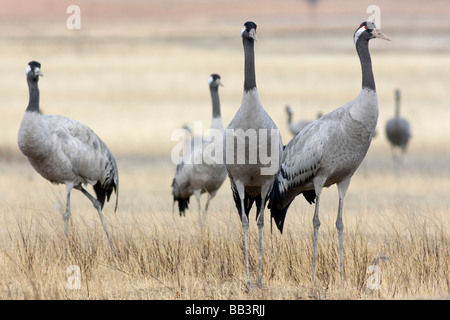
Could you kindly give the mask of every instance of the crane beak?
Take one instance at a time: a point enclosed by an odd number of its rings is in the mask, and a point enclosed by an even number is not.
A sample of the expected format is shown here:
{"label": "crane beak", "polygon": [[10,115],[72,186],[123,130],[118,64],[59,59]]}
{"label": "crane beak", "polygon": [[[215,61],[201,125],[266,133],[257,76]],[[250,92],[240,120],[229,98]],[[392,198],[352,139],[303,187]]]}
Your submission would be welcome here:
{"label": "crane beak", "polygon": [[256,34],[256,30],[255,29],[251,29],[249,32],[249,36],[256,41],[258,41],[258,38]]}
{"label": "crane beak", "polygon": [[[44,75],[40,69],[41,68],[35,67],[33,71],[36,76],[40,76],[43,77]],[[25,74],[28,74],[31,70],[32,72],[32,69],[30,65],[27,65],[25,72]]]}
{"label": "crane beak", "polygon": [[373,29],[372,34],[373,38],[378,38],[386,40],[391,41],[391,39],[383,33],[377,29]]}

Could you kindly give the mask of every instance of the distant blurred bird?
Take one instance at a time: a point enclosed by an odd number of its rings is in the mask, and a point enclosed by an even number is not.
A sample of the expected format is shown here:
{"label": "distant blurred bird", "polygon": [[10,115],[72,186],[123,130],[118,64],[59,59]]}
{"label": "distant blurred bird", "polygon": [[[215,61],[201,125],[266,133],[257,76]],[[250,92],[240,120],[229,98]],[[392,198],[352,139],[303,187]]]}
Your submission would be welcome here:
{"label": "distant blurred bird", "polygon": [[194,135],[194,133],[190,125],[185,123],[182,127],[183,131],[184,129],[183,144],[183,155],[189,157],[190,157],[190,153],[193,149],[195,145],[201,145],[203,142],[203,136],[198,135]]}
{"label": "distant blurred bird", "polygon": [[306,0],[307,3],[309,7],[310,11],[310,15],[312,19],[315,19],[317,15],[317,8],[319,0]]}
{"label": "distant blurred bird", "polygon": [[[23,154],[27,157],[34,169],[46,179],[53,183],[66,185],[67,197],[66,211],[63,215],[65,234],[68,235],[68,224],[70,216],[70,193],[73,188],[82,192],[92,203],[97,210],[112,251],[117,254],[105,222],[102,210],[106,199],[108,202],[113,191],[117,193],[115,208],[117,210],[118,200],[118,171],[116,162],[114,157],[104,142],[87,126],[77,121],[58,115],[42,115],[39,108],[40,96],[38,85],[39,77],[43,75],[40,62],[32,61],[27,64],[26,72],[29,91],[29,103],[22,120],[18,134],[18,145]],[[81,186],[88,183],[92,184],[97,197],[97,200]]]}
{"label": "distant blurred bird", "polygon": [[[292,120],[293,114],[293,110],[288,104],[286,107],[286,112],[288,116],[288,125],[291,132],[294,135],[301,131],[302,129],[312,122],[313,121],[308,120],[304,120],[300,121],[294,123]],[[319,112],[317,115],[317,119],[321,117],[322,115],[323,114]]]}
{"label": "distant blurred bird", "polygon": [[[395,92],[395,116],[387,121],[386,126],[386,135],[391,145],[392,156],[394,161],[394,163],[401,164],[404,153],[405,154],[408,143],[411,136],[410,127],[408,121],[400,116],[400,102],[401,94],[399,88]],[[400,149],[401,154],[397,155],[396,148]]]}

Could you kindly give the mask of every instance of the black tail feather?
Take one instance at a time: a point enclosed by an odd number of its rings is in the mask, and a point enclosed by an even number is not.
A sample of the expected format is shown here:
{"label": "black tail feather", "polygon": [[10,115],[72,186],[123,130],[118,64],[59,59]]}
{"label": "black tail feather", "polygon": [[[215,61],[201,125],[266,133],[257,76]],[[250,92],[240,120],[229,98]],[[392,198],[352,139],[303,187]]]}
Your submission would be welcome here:
{"label": "black tail feather", "polygon": [[275,193],[273,193],[275,192],[271,193],[269,202],[268,207],[270,209],[271,213],[271,217],[274,221],[281,234],[283,233],[283,229],[284,223],[288,208],[292,202],[292,201],[282,208],[280,208],[277,204]]}
{"label": "black tail feather", "polygon": [[[185,216],[185,212],[189,207],[189,201],[190,197],[184,198],[180,198],[180,194],[178,190],[179,188],[177,182],[176,177],[175,177],[172,182],[171,186],[172,188],[172,192],[174,203],[178,201],[178,203],[179,213],[180,217]],[[180,163],[176,168],[177,172],[178,173],[181,169],[184,163]]]}
{"label": "black tail feather", "polygon": [[315,201],[316,195],[315,190],[309,190],[305,191],[302,191],[302,193],[305,198],[309,203],[309,204],[313,204]]}
{"label": "black tail feather", "polygon": [[109,202],[111,194],[115,188],[115,184],[113,187],[114,188],[105,188],[99,183],[101,182],[97,182],[93,187],[96,194],[97,199],[100,203],[101,204],[101,208],[102,210],[105,202],[105,200]]}
{"label": "black tail feather", "polygon": [[[286,217],[287,211],[290,205],[295,198],[295,196],[293,199],[283,206],[283,203],[285,199],[285,195],[281,193],[279,188],[278,177],[276,177],[271,190],[268,196],[269,203],[268,204],[268,208],[271,212],[271,217],[274,221],[281,234],[283,233],[283,229],[284,223]],[[316,194],[314,190],[306,190],[301,192],[307,201],[311,204],[315,202]]]}
{"label": "black tail feather", "polygon": [[288,207],[289,207],[290,203],[286,206],[282,208],[278,208],[281,204],[284,197],[280,192],[279,185],[278,176],[276,176],[271,189],[268,195],[268,208],[271,212],[271,217],[274,221],[281,234],[283,232],[283,228],[284,222]]}
{"label": "black tail feather", "polygon": [[185,216],[185,212],[188,208],[190,198],[189,197],[186,199],[182,199],[174,197],[174,202],[178,201],[178,203],[179,213],[180,217]]}
{"label": "black tail feather", "polygon": [[[254,197],[250,196],[246,191],[245,193],[244,200],[244,204],[245,208],[244,208],[247,219],[248,219],[250,211],[254,202],[256,203],[257,210],[256,219],[258,219],[259,214],[261,207],[262,204],[261,197]],[[241,209],[241,203],[239,195],[237,191],[233,187],[232,189],[233,196],[238,212],[239,217],[242,221],[241,213],[240,215]]]}

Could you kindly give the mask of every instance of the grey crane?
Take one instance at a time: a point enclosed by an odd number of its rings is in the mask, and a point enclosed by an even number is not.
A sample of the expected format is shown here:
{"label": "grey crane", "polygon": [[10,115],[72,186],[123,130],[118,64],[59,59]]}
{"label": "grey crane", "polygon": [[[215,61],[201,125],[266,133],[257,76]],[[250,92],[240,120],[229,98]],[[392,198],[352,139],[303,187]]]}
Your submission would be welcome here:
{"label": "grey crane", "polygon": [[[207,212],[210,201],[214,197],[226,178],[226,172],[222,154],[222,137],[224,130],[221,114],[218,87],[222,86],[220,74],[212,74],[208,81],[211,95],[212,105],[212,119],[210,127],[211,136],[207,138],[203,138],[197,141],[192,141],[184,145],[186,150],[182,160],[177,166],[175,176],[172,183],[172,192],[174,203],[178,201],[179,215],[184,216],[189,204],[190,197],[194,195],[197,200],[200,223],[203,232],[200,198],[202,193],[207,193],[207,201],[204,210],[204,215]],[[218,149],[220,152],[211,152]]]}
{"label": "grey crane", "polygon": [[182,127],[184,134],[182,138],[183,140],[183,146],[182,153],[183,151],[183,156],[189,157],[191,156],[190,152],[192,151],[195,146],[201,146],[203,143],[203,136],[199,135],[194,135],[194,133],[190,125],[185,123]]}
{"label": "grey crane", "polygon": [[194,132],[189,124],[185,124],[181,127],[185,132],[185,134],[183,142],[186,143],[183,149],[189,151],[189,147],[191,151],[195,144],[202,143],[203,139],[203,136],[199,135],[194,135]]}
{"label": "grey crane", "polygon": [[[274,123],[261,104],[256,86],[255,66],[254,43],[257,39],[256,32],[257,25],[250,21],[245,23],[241,33],[244,50],[244,88],[240,107],[227,128],[224,137],[224,158],[230,181],[234,200],[241,220],[244,236],[246,274],[247,278],[247,285],[250,286],[250,280],[248,254],[248,230],[249,226],[248,217],[251,207],[255,201],[257,210],[256,216],[259,233],[259,262],[258,285],[262,285],[262,234],[264,223],[264,209],[267,195],[279,168],[279,162],[282,150],[282,143],[279,131]],[[270,157],[263,159],[263,155],[267,155],[270,149]]]}
{"label": "grey crane", "polygon": [[[18,145],[20,150],[28,159],[33,168],[44,178],[55,184],[65,184],[67,195],[66,210],[63,216],[65,234],[68,235],[68,225],[71,213],[70,208],[70,196],[72,188],[81,191],[92,203],[97,210],[111,249],[116,254],[115,248],[105,222],[102,210],[105,200],[109,201],[112,191],[116,192],[115,211],[118,204],[118,168],[114,157],[104,142],[87,126],[77,121],[58,115],[43,115],[39,113],[40,95],[38,85],[39,77],[43,75],[40,62],[32,61],[27,64],[26,73],[29,90],[29,103],[22,119],[18,133]],[[96,194],[96,198],[91,195],[81,184],[91,183]]]}
{"label": "grey crane", "polygon": [[333,111],[323,116],[306,127],[289,142],[283,152],[281,167],[269,197],[269,209],[278,229],[282,232],[287,210],[294,199],[298,194],[303,194],[307,201],[312,204],[315,200],[315,208],[313,220],[314,233],[313,246],[313,272],[312,279],[315,284],[315,279],[317,260],[317,247],[318,231],[320,226],[319,213],[319,200],[323,188],[337,183],[339,202],[336,224],[339,241],[340,273],[343,282],[344,280],[343,247],[343,232],[342,213],[345,195],[353,175],[364,158],[370,145],[377,122],[378,116],[378,108],[377,95],[368,45],[370,39],[378,38],[390,40],[370,22],[363,22],[354,33],[354,42],[360,61],[362,72],[362,88],[359,95],[353,100]]}
{"label": "grey crane", "polygon": [[[401,93],[398,88],[395,92],[395,116],[387,121],[386,126],[386,135],[391,145],[392,156],[395,163],[401,163],[402,157],[406,151],[407,146],[411,135],[409,122],[404,118],[400,116],[400,103]],[[396,148],[399,148],[401,153],[398,157],[396,154]]]}
{"label": "grey crane", "polygon": [[[288,125],[289,129],[293,135],[297,134],[299,132],[305,127],[311,123],[313,121],[307,120],[302,120],[297,122],[293,122],[292,119],[293,115],[293,111],[291,106],[287,105],[286,108],[286,112],[288,116]],[[323,115],[320,111],[317,115],[317,119],[321,117]]]}

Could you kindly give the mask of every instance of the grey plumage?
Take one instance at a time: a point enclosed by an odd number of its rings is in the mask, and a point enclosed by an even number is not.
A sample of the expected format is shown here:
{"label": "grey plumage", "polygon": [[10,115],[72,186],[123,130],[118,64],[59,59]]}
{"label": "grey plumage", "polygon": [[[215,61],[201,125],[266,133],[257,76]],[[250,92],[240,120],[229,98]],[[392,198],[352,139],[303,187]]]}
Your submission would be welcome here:
{"label": "grey plumage", "polygon": [[[226,178],[226,171],[222,159],[222,155],[210,151],[216,149],[221,151],[222,143],[222,137],[224,130],[220,109],[220,101],[218,91],[219,86],[222,86],[221,77],[217,74],[212,74],[209,79],[209,84],[212,102],[212,119],[210,129],[214,136],[209,139],[203,139],[196,141],[189,142],[185,144],[185,154],[182,161],[177,165],[175,176],[172,183],[172,193],[174,202],[178,202],[179,212],[180,216],[184,216],[189,204],[189,200],[192,195],[196,196],[200,218],[201,227],[202,225],[200,198],[201,194],[207,193],[207,200],[204,211],[204,215],[207,212],[210,201],[214,197]],[[199,144],[199,148],[195,147]]]}
{"label": "grey plumage", "polygon": [[[118,204],[118,171],[116,162],[114,157],[104,142],[87,126],[77,121],[58,115],[42,115],[39,111],[39,90],[38,85],[39,77],[43,75],[41,71],[41,65],[35,61],[31,61],[27,66],[27,79],[29,90],[29,103],[22,120],[18,134],[18,147],[28,159],[33,168],[44,178],[55,184],[65,184],[67,193],[67,201],[66,210],[63,216],[66,236],[68,232],[68,223],[70,216],[70,193],[73,188],[79,190],[89,198],[97,210],[110,245],[114,253],[116,252],[102,214],[102,210],[105,200],[109,201],[112,191],[116,192],[115,211]],[[88,183],[92,184],[97,198],[92,197],[81,185]]]}
{"label": "grey plumage", "polygon": [[278,229],[282,232],[287,210],[296,196],[302,193],[309,203],[316,202],[313,222],[314,228],[313,281],[315,277],[317,258],[317,243],[318,231],[320,224],[318,212],[320,195],[323,188],[337,183],[339,198],[339,205],[336,223],[339,238],[340,270],[342,280],[344,280],[343,267],[343,249],[342,234],[343,230],[342,213],[344,198],[352,176],[364,158],[369,147],[378,120],[378,104],[368,44],[369,40],[375,38],[390,39],[378,31],[372,23],[366,22],[361,24],[354,34],[354,41],[360,60],[362,72],[362,88],[360,93],[356,98],[337,109],[323,116],[306,127],[291,140],[285,148],[283,153],[281,168],[274,183],[268,206]]}
{"label": "grey plumage", "polygon": [[406,151],[406,149],[411,135],[409,122],[404,118],[400,116],[400,99],[401,95],[400,90],[397,89],[395,92],[395,101],[396,99],[395,108],[395,116],[387,121],[386,126],[386,134],[387,138],[391,145],[392,154],[394,161],[401,161],[401,156],[397,157],[395,151],[398,147],[403,155]]}
{"label": "grey plumage", "polygon": [[181,127],[184,131],[183,144],[184,142],[183,149],[183,154],[186,155],[191,156],[187,154],[193,150],[194,146],[203,144],[203,136],[199,135],[194,135],[194,133],[190,125],[186,124],[185,124]]}
{"label": "grey plumage", "polygon": [[[227,128],[224,137],[224,159],[230,180],[234,200],[241,220],[244,233],[245,259],[247,280],[247,284],[250,285],[248,254],[248,216],[253,203],[256,203],[257,211],[256,215],[259,232],[259,265],[258,284],[261,284],[262,272],[262,232],[264,224],[264,210],[267,194],[273,182],[275,174],[278,170],[282,147],[281,138],[277,127],[265,110],[260,102],[256,85],[254,54],[254,42],[256,38],[256,24],[252,22],[246,22],[241,32],[243,42],[245,62],[244,67],[245,78],[244,83],[244,90],[240,107]],[[273,173],[265,172],[268,166],[262,163],[261,158],[252,157],[251,149],[257,151],[257,155],[266,154],[270,149],[270,160],[275,162],[276,167]],[[266,133],[269,137],[266,142],[262,142],[260,133]],[[240,133],[248,133],[248,138],[238,137]]]}

